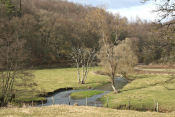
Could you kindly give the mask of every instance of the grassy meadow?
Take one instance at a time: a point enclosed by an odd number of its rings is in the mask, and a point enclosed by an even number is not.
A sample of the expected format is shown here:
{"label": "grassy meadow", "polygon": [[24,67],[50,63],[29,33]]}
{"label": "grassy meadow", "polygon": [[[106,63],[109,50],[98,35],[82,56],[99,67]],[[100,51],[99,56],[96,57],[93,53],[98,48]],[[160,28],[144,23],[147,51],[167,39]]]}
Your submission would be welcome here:
{"label": "grassy meadow", "polygon": [[108,104],[110,108],[123,109],[143,110],[154,110],[155,108],[156,103],[158,102],[159,106],[159,111],[165,112],[170,111],[175,111],[175,76],[167,75],[160,75],[138,74],[136,75],[130,75],[129,77],[132,81],[126,85],[123,89],[120,90],[120,93],[116,94],[112,93],[106,95],[101,99],[107,106],[107,97],[109,100],[109,104]]}
{"label": "grassy meadow", "polygon": [[72,106],[61,105],[57,106],[53,106],[36,108],[35,107],[29,108],[7,108],[3,109],[2,107],[0,110],[0,116],[3,117],[174,117],[175,113],[173,112],[169,113],[165,113],[147,112],[130,111],[126,110],[120,110],[105,108],[100,108],[84,106]]}

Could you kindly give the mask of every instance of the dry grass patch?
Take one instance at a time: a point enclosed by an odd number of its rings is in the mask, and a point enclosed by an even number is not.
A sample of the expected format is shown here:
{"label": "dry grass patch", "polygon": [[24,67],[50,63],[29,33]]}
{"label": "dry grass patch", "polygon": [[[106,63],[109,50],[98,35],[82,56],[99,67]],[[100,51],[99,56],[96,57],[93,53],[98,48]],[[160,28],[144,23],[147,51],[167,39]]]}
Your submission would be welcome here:
{"label": "dry grass patch", "polygon": [[60,106],[53,106],[38,108],[10,108],[0,109],[0,116],[3,117],[175,117],[175,112],[169,113],[164,113],[148,112],[126,111],[128,110],[117,110],[105,108],[88,107],[80,106],[70,106],[62,105]]}

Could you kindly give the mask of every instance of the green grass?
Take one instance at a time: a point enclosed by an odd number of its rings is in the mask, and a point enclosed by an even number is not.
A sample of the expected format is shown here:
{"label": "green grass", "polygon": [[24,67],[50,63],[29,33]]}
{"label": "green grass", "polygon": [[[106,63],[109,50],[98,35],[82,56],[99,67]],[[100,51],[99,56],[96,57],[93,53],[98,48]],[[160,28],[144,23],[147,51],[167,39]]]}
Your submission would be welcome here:
{"label": "green grass", "polygon": [[[111,108],[123,109],[144,110],[154,110],[155,104],[157,102],[159,103],[160,111],[175,111],[175,80],[174,76],[166,75],[145,75],[142,74],[138,75],[130,75],[129,78],[132,81],[122,88],[118,94],[110,93],[104,96],[101,100],[104,102],[105,106],[107,106],[107,98],[109,99],[109,103],[108,106]],[[32,71],[35,76],[35,82],[38,84],[36,88],[37,91],[34,90],[30,91],[26,90],[23,92],[18,92],[16,96],[18,102],[19,101],[29,101],[33,100],[36,101],[41,100],[45,100],[45,98],[37,96],[42,93],[53,92],[54,90],[62,88],[71,87],[75,89],[81,89],[96,88],[104,85],[108,83],[109,83],[109,79],[107,76],[94,74],[96,73],[93,72],[101,70],[101,68],[97,67],[93,68],[92,67],[89,73],[88,78],[86,84],[81,85],[77,83],[76,72],[76,68],[52,69],[34,70]],[[83,96],[90,93],[87,93],[81,92]],[[19,90],[22,87],[18,87]]]}
{"label": "green grass", "polygon": [[51,69],[33,70],[31,71],[35,76],[34,80],[37,84],[36,88],[34,90],[29,88],[27,89],[22,89],[21,87],[17,87],[17,90],[22,90],[17,93],[16,98],[17,101],[32,101],[30,100],[36,101],[40,100],[44,100],[46,99],[38,96],[38,95],[42,93],[52,92],[55,90],[62,88],[66,88],[70,87],[76,89],[83,89],[94,88],[102,86],[105,84],[109,83],[109,79],[107,76],[99,75],[95,74],[94,72],[100,69],[102,69],[98,67],[94,67],[96,68],[91,68],[87,79],[86,84],[78,84],[76,69],[77,68],[67,68]]}
{"label": "green grass", "polygon": [[160,109],[159,110],[163,112],[170,111],[175,111],[175,78],[174,76],[166,75],[132,75],[128,78],[132,79],[132,82],[128,83],[121,91],[121,92],[117,94],[111,93],[107,95],[106,95],[101,99],[107,106],[107,98],[109,98],[109,107],[113,108],[122,109],[126,109],[143,110],[154,110],[155,105],[158,101]]}
{"label": "green grass", "polygon": [[160,71],[169,72],[175,72],[175,69],[152,69],[144,68],[140,68],[140,70],[147,71],[159,71],[162,72]]}
{"label": "green grass", "polygon": [[147,112],[142,112],[123,110],[117,110],[106,108],[102,108],[83,106],[68,106],[63,105],[59,106],[52,106],[44,107],[36,108],[38,107],[32,108],[1,108],[0,111],[0,117],[174,117],[175,113],[175,112],[169,113],[165,113]]}
{"label": "green grass", "polygon": [[97,95],[105,92],[103,91],[94,90],[91,90],[87,91],[82,91],[71,93],[70,97],[71,95],[71,98],[76,99],[82,99],[87,97],[91,97],[95,95]]}
{"label": "green grass", "polygon": [[77,73],[75,68],[66,68],[62,69],[50,69],[40,70],[36,70],[33,72],[36,78],[35,80],[41,89],[46,91],[47,92],[51,92],[55,90],[56,89],[68,87],[71,87],[79,89],[85,89],[90,87],[93,88],[100,86],[109,82],[109,80],[107,76],[105,76],[94,74],[93,70],[94,71],[95,71],[99,68],[92,68],[90,72],[89,73],[88,78],[86,84],[81,85],[79,84],[78,83],[77,77]]}

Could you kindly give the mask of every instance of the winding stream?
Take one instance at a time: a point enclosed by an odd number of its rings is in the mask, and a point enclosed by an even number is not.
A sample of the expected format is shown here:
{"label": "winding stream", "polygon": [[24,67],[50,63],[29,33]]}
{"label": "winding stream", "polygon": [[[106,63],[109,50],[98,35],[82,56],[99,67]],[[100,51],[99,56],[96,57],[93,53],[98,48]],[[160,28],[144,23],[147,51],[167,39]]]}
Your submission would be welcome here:
{"label": "winding stream", "polygon": [[[70,105],[78,104],[79,105],[86,105],[86,99],[71,99],[69,95],[74,92],[83,91],[88,91],[86,90],[71,90],[67,91],[64,91],[56,94],[51,97],[48,97],[47,99],[47,103],[42,106],[48,106],[53,104],[53,100],[54,100],[54,104],[65,104],[69,105],[69,99],[70,101]],[[100,98],[104,95],[110,92],[111,91],[104,91],[104,93],[92,96],[92,97],[87,98],[87,102],[88,106],[95,106],[100,107],[104,105],[99,101],[98,102],[98,98]]]}

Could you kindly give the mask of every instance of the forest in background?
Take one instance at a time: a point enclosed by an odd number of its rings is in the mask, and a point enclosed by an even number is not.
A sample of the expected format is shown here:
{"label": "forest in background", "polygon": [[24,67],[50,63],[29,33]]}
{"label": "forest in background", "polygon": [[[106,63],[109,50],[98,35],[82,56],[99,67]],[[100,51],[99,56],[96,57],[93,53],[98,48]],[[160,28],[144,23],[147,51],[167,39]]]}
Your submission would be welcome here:
{"label": "forest in background", "polygon": [[[51,0],[0,0],[0,42],[1,48],[8,45],[14,46],[17,42],[19,45],[23,49],[24,53],[27,54],[26,58],[28,62],[28,66],[48,66],[57,65],[61,67],[72,66],[72,61],[71,54],[73,48],[82,48],[95,49],[97,53],[100,48],[101,35],[99,29],[100,31],[100,22],[102,17],[105,24],[105,29],[107,30],[108,34],[110,40],[115,40],[117,35],[119,41],[124,40],[127,38],[131,40],[131,46],[134,52],[137,56],[140,63],[148,64],[153,63],[165,63],[165,64],[174,62],[175,58],[175,41],[172,39],[175,37],[174,30],[174,25],[169,26],[169,25],[158,23],[154,23],[143,21],[139,18],[134,22],[130,22],[125,18],[120,16],[119,14],[114,16],[114,15],[107,12],[103,9],[89,6],[84,6],[65,1],[59,0],[55,1]],[[1,55],[2,60],[2,53],[8,53],[9,49],[3,49]],[[25,55],[19,52],[19,56],[23,56]],[[97,57],[94,61],[98,62]],[[13,48],[10,52],[13,53]],[[3,65],[0,67],[3,68]]]}

